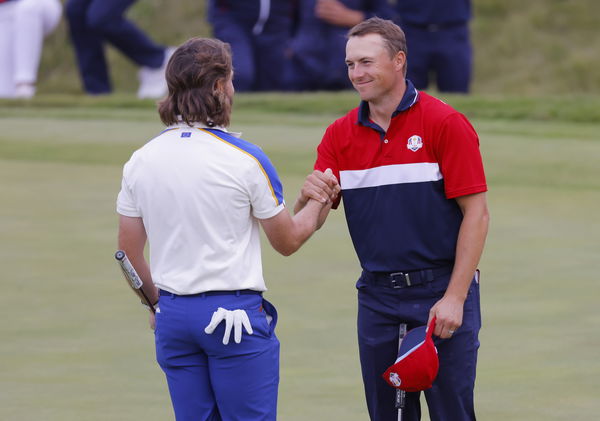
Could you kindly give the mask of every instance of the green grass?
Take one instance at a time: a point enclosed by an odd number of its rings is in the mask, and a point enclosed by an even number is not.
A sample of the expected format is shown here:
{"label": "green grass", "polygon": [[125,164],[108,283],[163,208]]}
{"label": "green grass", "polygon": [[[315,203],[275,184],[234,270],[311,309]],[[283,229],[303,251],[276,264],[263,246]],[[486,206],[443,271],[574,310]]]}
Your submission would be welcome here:
{"label": "green grass", "polygon": [[[469,96],[453,94],[442,94],[433,92],[433,94],[453,106],[472,119],[536,120],[593,123],[600,121],[600,96],[588,94],[552,95],[540,95],[536,96],[496,94]],[[0,99],[0,107],[3,116],[20,118],[38,115],[38,110],[43,110],[43,117],[62,119],[70,122],[89,119],[98,120],[104,118],[128,121],[132,119],[156,122],[156,102],[148,100],[141,101],[126,93],[102,97],[93,97],[66,95],[42,95],[30,100],[14,100]],[[245,119],[251,121],[255,113],[258,119],[267,112],[277,116],[277,121],[284,125],[291,117],[294,125],[313,126],[315,119],[332,118],[343,114],[349,109],[358,105],[358,99],[353,91],[290,94],[286,93],[237,93],[234,105],[235,114],[242,113]]]}
{"label": "green grass", "polygon": [[[133,151],[162,129],[152,105],[127,96],[97,99],[66,97],[43,97],[33,102],[0,102],[0,223],[2,283],[0,302],[5,321],[0,326],[0,419],[32,421],[159,420],[172,419],[166,383],[154,359],[153,340],[144,311],[126,285],[112,257],[116,246],[116,215],[113,207],[120,184],[121,167]],[[500,100],[477,96],[446,99],[469,115],[479,133],[490,187],[491,230],[481,266],[483,319],[476,400],[480,420],[584,420],[597,418],[600,365],[597,361],[600,317],[597,310],[600,208],[600,124],[594,122],[592,106],[582,123],[564,113],[554,117],[534,110],[556,109],[548,98],[524,100],[508,96]],[[279,309],[278,335],[282,343],[279,419],[286,421],[325,420],[364,421],[367,417],[362,392],[355,334],[356,300],[353,286],[359,270],[341,211],[337,211],[301,251],[286,259],[264,246],[264,267],[269,291],[266,295]],[[318,108],[325,96],[239,96],[231,129],[244,131],[244,137],[261,145],[269,153],[283,180],[287,202],[292,203],[314,159],[314,149],[328,123],[356,100],[345,93],[330,98],[329,108]],[[556,97],[554,104],[570,99]]]}

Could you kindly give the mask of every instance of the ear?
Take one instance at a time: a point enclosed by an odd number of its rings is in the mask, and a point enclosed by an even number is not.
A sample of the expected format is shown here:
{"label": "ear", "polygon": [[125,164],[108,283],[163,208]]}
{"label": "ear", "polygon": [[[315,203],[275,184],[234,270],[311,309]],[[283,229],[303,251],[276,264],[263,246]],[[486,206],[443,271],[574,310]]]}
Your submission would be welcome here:
{"label": "ear", "polygon": [[403,51],[399,51],[394,58],[394,62],[397,71],[403,71],[406,65],[406,55]]}
{"label": "ear", "polygon": [[223,79],[220,79],[216,80],[213,87],[213,91],[218,92],[223,92],[224,90],[224,83],[225,83]]}

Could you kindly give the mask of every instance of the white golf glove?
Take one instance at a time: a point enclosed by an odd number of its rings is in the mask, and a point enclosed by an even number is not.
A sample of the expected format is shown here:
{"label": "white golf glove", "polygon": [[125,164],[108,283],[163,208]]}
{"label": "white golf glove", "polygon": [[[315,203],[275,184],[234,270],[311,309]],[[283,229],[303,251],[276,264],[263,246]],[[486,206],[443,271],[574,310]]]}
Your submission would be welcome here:
{"label": "white golf glove", "polygon": [[224,320],[226,324],[223,339],[223,344],[227,345],[229,342],[232,326],[234,330],[234,339],[236,343],[240,343],[242,335],[242,325],[248,334],[252,334],[253,332],[251,324],[245,311],[238,309],[232,311],[219,307],[213,314],[210,322],[205,329],[205,333],[212,334],[218,325]]}

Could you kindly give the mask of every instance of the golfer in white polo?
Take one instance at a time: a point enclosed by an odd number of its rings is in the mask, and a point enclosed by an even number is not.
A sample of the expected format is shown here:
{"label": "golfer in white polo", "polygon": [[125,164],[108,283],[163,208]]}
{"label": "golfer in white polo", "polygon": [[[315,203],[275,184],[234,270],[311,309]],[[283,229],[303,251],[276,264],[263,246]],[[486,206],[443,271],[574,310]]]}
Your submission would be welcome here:
{"label": "golfer in white polo", "polygon": [[[261,149],[227,131],[234,92],[231,56],[228,45],[213,39],[194,38],[180,46],[169,61],[166,72],[169,94],[159,105],[159,115],[168,128],[137,151],[124,166],[122,185],[117,202],[117,210],[120,215],[119,248],[125,251],[144,282],[144,290],[157,307],[155,329],[157,359],[166,376],[177,421],[229,420],[275,420],[279,374],[279,342],[274,333],[277,318],[275,308],[261,296],[266,289],[262,272],[259,227],[260,222],[273,248],[287,256],[298,249],[317,228],[319,216],[329,211],[332,197],[321,197],[310,201],[303,210],[292,217],[285,207],[281,184],[274,167]],[[336,179],[331,174],[328,190],[333,198],[339,190]],[[147,239],[149,243],[150,265],[146,262],[143,253]]]}

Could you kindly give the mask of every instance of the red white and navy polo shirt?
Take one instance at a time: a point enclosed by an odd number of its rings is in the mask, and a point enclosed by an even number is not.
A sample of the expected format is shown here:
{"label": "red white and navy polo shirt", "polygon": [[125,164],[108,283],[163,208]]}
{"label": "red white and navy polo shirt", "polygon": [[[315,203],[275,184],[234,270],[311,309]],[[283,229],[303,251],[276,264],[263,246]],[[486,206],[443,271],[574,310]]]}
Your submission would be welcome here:
{"label": "red white and navy polo shirt", "polygon": [[456,246],[462,215],[455,198],[461,196],[487,191],[487,186],[479,146],[478,136],[466,117],[443,102],[423,92],[418,92],[408,80],[407,88],[401,102],[393,115],[387,132],[369,119],[368,103],[364,102],[328,127],[317,150],[318,156],[314,168],[323,171],[330,167],[340,182],[347,223],[354,246],[363,269],[373,272],[411,271],[446,266],[454,263]]}

